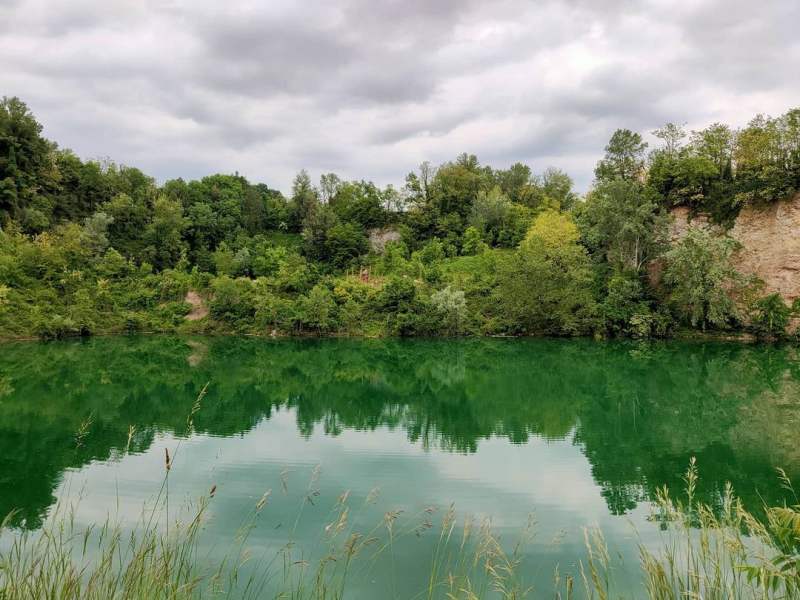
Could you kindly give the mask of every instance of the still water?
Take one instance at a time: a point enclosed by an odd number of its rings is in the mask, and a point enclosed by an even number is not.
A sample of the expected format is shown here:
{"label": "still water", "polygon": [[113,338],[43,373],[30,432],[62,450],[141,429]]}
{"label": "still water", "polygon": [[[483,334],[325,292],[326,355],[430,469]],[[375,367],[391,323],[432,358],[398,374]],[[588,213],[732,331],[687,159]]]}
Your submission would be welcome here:
{"label": "still water", "polygon": [[[364,531],[385,522],[387,512],[398,515],[397,531],[405,531],[386,560],[372,560],[352,576],[351,598],[411,597],[426,586],[441,517],[452,503],[461,519],[491,517],[494,531],[511,546],[532,514],[534,537],[524,548],[523,575],[540,590],[552,587],[553,571],[576,574],[578,561],[585,557],[584,528],[601,527],[612,554],[617,581],[633,596],[638,595],[638,544],[657,544],[660,533],[650,507],[658,487],[682,490],[682,478],[691,457],[698,457],[701,499],[716,505],[728,481],[750,510],[785,499],[774,469],[782,466],[795,481],[800,477],[800,366],[796,349],[716,343],[637,343],[578,340],[269,340],[236,338],[120,337],[56,343],[19,343],[0,345],[0,516],[16,510],[11,522],[17,532],[41,527],[58,500],[75,505],[78,526],[113,518],[133,521],[156,496],[164,478],[164,448],[176,455],[169,479],[171,503],[188,502],[217,486],[201,541],[206,558],[222,552],[265,491],[272,490],[269,503],[247,541],[250,553],[272,553],[294,540],[297,556],[313,559],[340,494],[349,491],[351,527]],[[208,383],[207,392],[189,424],[197,394]]]}

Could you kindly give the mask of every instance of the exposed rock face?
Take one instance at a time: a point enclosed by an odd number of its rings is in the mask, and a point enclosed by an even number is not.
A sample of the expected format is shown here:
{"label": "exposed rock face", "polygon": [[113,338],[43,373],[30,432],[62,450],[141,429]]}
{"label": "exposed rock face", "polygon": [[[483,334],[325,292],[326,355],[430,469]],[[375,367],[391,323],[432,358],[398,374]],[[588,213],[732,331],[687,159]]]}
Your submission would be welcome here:
{"label": "exposed rock face", "polygon": [[394,229],[388,228],[377,228],[369,231],[369,240],[371,248],[376,253],[381,254],[384,252],[386,244],[393,241],[398,241],[402,238],[400,232]]}
{"label": "exposed rock face", "polygon": [[[789,304],[800,296],[800,193],[791,200],[778,202],[763,208],[747,207],[742,210],[728,234],[743,246],[735,256],[735,266],[742,274],[753,274],[765,282],[765,293],[778,292]],[[709,227],[708,219],[701,215],[689,220],[689,210],[683,207],[678,207],[671,212],[675,218],[672,233],[673,239],[679,239],[690,226]]]}
{"label": "exposed rock face", "polygon": [[737,268],[744,273],[754,273],[765,282],[767,293],[778,292],[790,303],[800,296],[800,193],[791,201],[777,203],[763,210],[745,208],[740,214],[730,234],[743,245],[737,256]]}
{"label": "exposed rock face", "polygon": [[198,293],[193,290],[188,291],[184,301],[192,306],[191,310],[185,317],[186,320],[193,321],[199,320],[205,317],[209,314],[209,310]]}

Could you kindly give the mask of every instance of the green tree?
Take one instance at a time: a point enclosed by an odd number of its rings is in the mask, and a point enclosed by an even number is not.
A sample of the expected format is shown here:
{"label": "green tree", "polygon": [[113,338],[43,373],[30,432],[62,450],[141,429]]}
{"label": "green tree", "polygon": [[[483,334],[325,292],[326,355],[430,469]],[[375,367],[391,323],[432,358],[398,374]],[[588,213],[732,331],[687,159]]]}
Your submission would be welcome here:
{"label": "green tree", "polygon": [[226,242],[222,242],[213,253],[213,260],[216,272],[219,275],[233,276],[236,274],[237,268],[235,257],[235,253],[229,248]]}
{"label": "green tree", "polygon": [[772,337],[780,337],[784,335],[789,324],[792,314],[792,308],[787,306],[782,296],[777,293],[772,293],[762,298],[756,302],[755,308],[755,312],[752,319],[753,326],[758,334]]}
{"label": "green tree", "polygon": [[465,230],[462,245],[462,255],[467,255],[467,256],[479,254],[487,247],[483,240],[481,235],[477,228],[471,225]]}
{"label": "green tree", "polygon": [[320,178],[320,198],[323,204],[329,204],[338,194],[343,184],[340,178],[334,173],[322,174]]}
{"label": "green tree", "polygon": [[210,303],[210,313],[214,318],[235,326],[246,326],[255,315],[256,308],[252,282],[245,279],[234,279],[226,275],[223,275],[214,279],[211,284],[212,292],[212,299]]}
{"label": "green tree", "polygon": [[464,292],[447,286],[443,289],[436,292],[431,296],[431,303],[435,311],[440,315],[442,324],[441,328],[447,335],[459,335],[462,331],[464,322],[467,315],[467,306]]}
{"label": "green tree", "polygon": [[656,196],[651,189],[635,181],[618,179],[600,182],[591,192],[576,215],[585,241],[590,249],[601,254],[615,270],[641,272],[647,262],[657,257],[667,246],[669,215],[659,207]]}
{"label": "green tree", "polygon": [[627,129],[616,129],[605,149],[605,157],[599,161],[595,170],[595,176],[598,181],[611,181],[615,179],[620,179],[631,181],[640,179],[644,169],[645,159],[645,152],[648,144],[643,141],[641,135]]}
{"label": "green tree", "polygon": [[470,218],[470,226],[475,228],[489,245],[507,247],[514,247],[523,239],[532,219],[532,210],[512,202],[502,191],[500,187],[496,186],[487,192],[483,191],[479,192],[474,204]]}
{"label": "green tree", "polygon": [[559,210],[571,210],[575,205],[578,200],[578,196],[573,190],[573,180],[568,174],[561,170],[553,167],[548,167],[542,175],[542,190],[546,199],[557,202]]}
{"label": "green tree", "polygon": [[312,211],[305,220],[303,226],[303,249],[306,256],[313,260],[324,262],[330,261],[331,257],[329,253],[328,241],[331,231],[339,222],[338,217],[331,206],[327,205],[321,205]]}
{"label": "green tree", "polygon": [[384,208],[384,199],[380,190],[371,182],[361,181],[340,183],[337,192],[330,202],[335,212],[343,222],[354,222],[365,229],[382,226],[386,221],[386,212]]}
{"label": "green tree", "polygon": [[319,333],[332,330],[335,325],[335,316],[336,304],[330,291],[325,285],[317,284],[312,288],[307,296],[300,296],[296,303],[296,320],[300,326],[314,329]]}
{"label": "green tree", "polygon": [[527,333],[564,334],[575,334],[587,331],[596,307],[591,290],[592,280],[589,258],[585,250],[579,243],[579,233],[575,224],[569,216],[553,211],[546,211],[535,219],[524,241],[508,261],[501,263],[498,277],[497,300],[504,319],[512,329]]}
{"label": "green tree", "polygon": [[318,207],[319,203],[319,198],[318,191],[315,189],[307,172],[303,169],[296,176],[292,185],[292,194],[289,208],[290,222],[290,226],[293,230],[297,231],[301,229],[306,221]]}
{"label": "green tree", "polygon": [[144,233],[143,241],[146,246],[144,253],[148,260],[159,270],[172,267],[177,263],[185,249],[185,245],[182,235],[186,225],[181,204],[177,201],[161,196],[154,202],[153,216]]}
{"label": "green tree", "polygon": [[362,255],[367,253],[369,246],[368,240],[362,229],[357,224],[350,222],[336,224],[329,230],[325,244],[327,258],[335,268],[345,268]]}
{"label": "green tree", "polygon": [[703,209],[707,208],[709,197],[713,192],[715,183],[719,181],[718,169],[709,158],[697,155],[688,151],[681,151],[674,154],[667,151],[657,151],[652,154],[650,167],[648,174],[648,184],[661,195],[664,201],[668,206],[687,205],[694,208]]}
{"label": "green tree", "polygon": [[514,202],[526,204],[530,204],[531,188],[533,181],[533,176],[530,166],[517,162],[506,170],[499,170],[495,172],[495,179],[503,194]]}
{"label": "green tree", "polygon": [[726,172],[730,172],[735,138],[735,134],[727,124],[715,123],[705,129],[692,132],[691,143],[698,155],[705,157],[712,161],[715,166],[720,177],[724,177]]}
{"label": "green tree", "polygon": [[26,104],[16,97],[3,97],[0,101],[0,222],[6,218],[17,218],[20,213],[40,190],[50,161],[51,144],[41,136],[42,127],[28,108]]}
{"label": "green tree", "polygon": [[683,141],[687,135],[686,131],[680,126],[670,122],[664,125],[663,127],[652,132],[654,136],[662,140],[664,144],[663,153],[670,157],[674,157],[678,155],[681,149]]}
{"label": "green tree", "polygon": [[726,235],[715,235],[704,229],[694,227],[665,254],[666,266],[664,272],[664,281],[670,289],[670,301],[683,319],[694,327],[700,326],[704,331],[708,326],[723,327],[739,315],[732,296],[744,281],[732,264],[732,256],[738,246],[736,241]]}
{"label": "green tree", "polygon": [[104,253],[109,246],[108,233],[109,226],[113,223],[114,218],[101,211],[99,211],[84,220],[83,235],[83,239],[92,252],[99,255]]}

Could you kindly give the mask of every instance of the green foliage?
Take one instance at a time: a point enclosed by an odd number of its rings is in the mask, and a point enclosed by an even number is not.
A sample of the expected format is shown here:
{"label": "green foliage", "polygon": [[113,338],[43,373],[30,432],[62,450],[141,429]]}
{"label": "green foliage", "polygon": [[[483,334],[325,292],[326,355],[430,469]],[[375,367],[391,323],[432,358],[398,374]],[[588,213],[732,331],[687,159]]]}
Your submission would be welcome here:
{"label": "green foliage", "polygon": [[442,331],[449,335],[457,335],[462,333],[465,320],[467,316],[467,309],[464,291],[455,290],[448,286],[443,289],[436,292],[431,296],[431,303],[434,309],[442,319]]}
{"label": "green foliage", "polygon": [[648,144],[643,141],[641,135],[628,129],[616,129],[605,149],[605,157],[599,161],[595,170],[595,176],[598,181],[613,181],[618,178],[627,181],[637,181],[643,173],[645,164],[644,155]]}
{"label": "green foliage", "polygon": [[499,187],[495,187],[488,192],[480,192],[476,199],[470,219],[470,225],[480,233],[484,242],[491,246],[515,248],[524,237],[532,219],[532,211],[524,206],[514,203],[503,193]]}
{"label": "green foliage", "polygon": [[746,205],[762,204],[785,199],[800,190],[800,109],[794,109],[777,118],[759,115],[740,131],[720,123],[715,123],[705,129],[692,132],[689,143],[682,146],[683,131],[671,124],[654,133],[664,140],[666,145],[652,153],[647,181],[660,195],[666,205],[687,205],[695,211],[707,213],[717,222],[729,225],[740,209]]}
{"label": "green foliage", "polygon": [[702,228],[690,228],[686,235],[669,251],[665,254],[666,264],[663,281],[670,287],[670,300],[678,314],[694,327],[699,326],[705,330],[708,326],[724,327],[740,315],[732,296],[743,283],[742,277],[733,267],[731,257],[738,245],[734,240],[726,236],[716,236]]}
{"label": "green foliage", "polygon": [[329,230],[325,244],[327,259],[335,268],[344,268],[354,263],[358,258],[366,253],[368,249],[368,240],[362,229],[355,223],[351,222],[337,223]]}
{"label": "green foliage", "polygon": [[329,202],[340,219],[344,222],[349,222],[357,225],[364,229],[379,227],[385,224],[388,216],[383,204],[383,198],[381,192],[372,182],[361,181],[359,182],[340,182]]}
{"label": "green foliage", "polygon": [[718,179],[718,168],[709,158],[697,155],[687,151],[676,154],[669,154],[665,152],[658,152],[654,153],[648,174],[648,182],[661,197],[667,205],[685,205],[696,209],[707,206],[710,196],[713,192],[715,184]]}
{"label": "green foliage", "polygon": [[736,166],[737,202],[741,204],[753,204],[769,202],[787,197],[800,189],[800,109],[795,109],[776,119],[760,115],[755,118],[738,134],[733,156]]}
{"label": "green foliage", "polygon": [[[597,168],[594,188],[580,202],[568,174],[552,167],[537,175],[523,162],[495,170],[467,152],[436,167],[426,162],[408,176],[402,191],[363,180],[346,181],[331,172],[322,175],[316,188],[305,170],[296,175],[288,198],[263,183],[254,184],[238,174],[214,174],[196,181],[170,180],[160,186],[140,170],[106,161],[85,161],[43,138],[40,125],[21,100],[6,97],[0,104],[0,336],[39,335],[50,337],[124,331],[237,331],[328,334],[411,335],[486,333],[574,334],[595,332],[638,337],[665,335],[672,326],[662,291],[651,289],[645,274],[650,264],[669,250],[667,207],[683,205],[728,223],[743,205],[778,200],[800,188],[800,112],[793,110],[778,118],[758,117],[739,132],[719,123],[689,135],[673,123],[653,132],[663,145],[645,157],[646,145],[639,134],[625,129],[615,131]],[[730,259],[711,237],[692,251],[693,238],[674,247],[668,256],[666,276],[670,306],[688,324],[699,327],[731,325],[738,316],[731,296],[740,292],[724,265]],[[753,306],[753,328],[765,335],[777,335],[786,317],[773,298]],[[207,317],[186,319],[188,289],[203,295],[211,313]],[[400,234],[402,241],[369,247],[372,229]]]}
{"label": "green foliage", "polygon": [[212,317],[232,325],[237,325],[240,321],[252,319],[255,315],[256,305],[253,290],[253,284],[250,280],[241,278],[234,279],[227,275],[222,275],[211,281],[211,291],[212,297],[209,308]]}
{"label": "green foliage", "polygon": [[316,210],[319,204],[319,199],[318,192],[311,183],[310,177],[305,170],[301,170],[294,179],[292,186],[292,195],[290,200],[288,213],[289,219],[288,227],[294,231],[298,231]]}
{"label": "green foliage", "polygon": [[620,271],[628,270],[640,273],[647,263],[660,255],[667,245],[669,216],[659,208],[656,197],[650,188],[643,186],[637,182],[623,179],[616,179],[599,183],[588,196],[576,215],[582,234],[588,248],[604,256],[609,265]]}
{"label": "green foliage", "polygon": [[483,241],[481,234],[475,226],[470,226],[465,229],[462,245],[462,255],[474,255],[482,253],[482,252],[489,247]]}
{"label": "green foliage", "polygon": [[423,335],[433,333],[436,329],[435,317],[421,299],[415,284],[409,277],[397,276],[392,276],[386,282],[374,301],[378,312],[386,315],[387,328],[390,333],[403,336]]}
{"label": "green foliage", "polygon": [[316,284],[307,295],[301,295],[297,300],[295,306],[296,320],[301,329],[305,328],[314,329],[319,333],[332,331],[336,322],[335,316],[336,306],[331,291],[324,285]]}
{"label": "green foliage", "polygon": [[589,258],[585,249],[578,243],[579,235],[576,225],[568,216],[551,211],[546,211],[536,218],[520,248],[507,260],[500,264],[498,295],[497,299],[511,330],[525,333],[570,334],[586,333],[589,329],[595,306],[591,291],[591,274]]}
{"label": "green foliage", "polygon": [[760,335],[771,337],[782,337],[785,333],[793,312],[791,307],[787,306],[780,294],[772,293],[758,300],[755,305],[755,310],[752,320],[752,324],[756,332]]}

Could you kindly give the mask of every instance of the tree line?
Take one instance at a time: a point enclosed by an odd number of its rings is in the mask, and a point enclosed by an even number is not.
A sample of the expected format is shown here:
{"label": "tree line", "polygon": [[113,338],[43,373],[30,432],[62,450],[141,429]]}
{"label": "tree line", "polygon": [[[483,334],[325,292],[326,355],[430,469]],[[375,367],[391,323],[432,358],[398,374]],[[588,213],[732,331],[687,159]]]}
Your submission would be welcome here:
{"label": "tree line", "polygon": [[[0,334],[7,336],[37,335],[51,337],[106,331],[172,330],[374,335],[546,334],[550,335],[665,336],[680,328],[747,329],[769,336],[782,335],[796,307],[787,306],[779,296],[763,294],[763,284],[736,272],[731,261],[737,245],[730,238],[696,228],[675,244],[669,239],[670,208],[684,205],[725,228],[742,208],[787,199],[800,189],[800,108],[776,118],[759,116],[739,131],[718,123],[696,132],[671,123],[652,133],[659,144],[651,150],[640,134],[623,128],[614,133],[597,165],[592,189],[580,197],[567,173],[551,167],[538,175],[521,162],[496,170],[467,153],[439,166],[424,163],[398,188],[324,174],[316,185],[305,170],[297,173],[289,196],[237,174],[216,174],[195,181],[171,180],[161,185],[138,169],[105,161],[85,161],[42,136],[42,125],[18,98],[3,98],[0,111]],[[210,317],[186,323],[188,289],[198,290],[209,304]],[[370,234],[392,232],[380,252],[370,241]],[[656,263],[663,272],[657,284],[648,273]]]}

